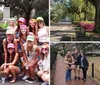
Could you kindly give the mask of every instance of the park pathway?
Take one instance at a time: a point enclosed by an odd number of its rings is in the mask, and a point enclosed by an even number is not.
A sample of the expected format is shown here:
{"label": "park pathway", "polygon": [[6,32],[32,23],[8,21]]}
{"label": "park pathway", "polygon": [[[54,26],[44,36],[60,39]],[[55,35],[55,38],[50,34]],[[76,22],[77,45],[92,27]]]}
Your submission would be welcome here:
{"label": "park pathway", "polygon": [[74,76],[72,71],[72,81],[66,82],[65,81],[65,76],[66,66],[64,62],[64,58],[60,56],[57,57],[56,66],[55,74],[54,81],[54,85],[100,85],[95,82],[95,81],[88,77],[86,82],[83,82],[83,80],[78,81],[80,80],[74,80],[73,78]]}
{"label": "park pathway", "polygon": [[26,82],[21,79],[18,79],[17,82],[16,82],[12,84],[8,82],[10,81],[5,81],[7,82],[3,83],[0,81],[0,85],[42,85],[40,84],[44,82],[37,82],[30,84]]}
{"label": "park pathway", "polygon": [[50,31],[51,37],[51,41],[60,41],[60,39],[64,36],[75,37],[76,33],[75,35],[75,25],[71,24],[71,22],[69,23],[70,22],[66,23],[68,22],[64,23],[65,22],[61,23],[54,24],[52,25],[51,23]]}

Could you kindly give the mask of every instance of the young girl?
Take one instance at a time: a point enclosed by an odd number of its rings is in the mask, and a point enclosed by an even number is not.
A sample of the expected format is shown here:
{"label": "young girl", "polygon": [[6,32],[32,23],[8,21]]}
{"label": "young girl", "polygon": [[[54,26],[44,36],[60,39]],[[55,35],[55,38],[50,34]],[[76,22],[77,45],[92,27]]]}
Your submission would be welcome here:
{"label": "young girl", "polygon": [[37,24],[35,19],[30,19],[29,22],[29,31],[32,32],[37,38],[38,33],[38,29]]}
{"label": "young girl", "polygon": [[39,17],[35,20],[37,20],[37,23],[39,27],[38,35],[37,39],[38,37],[39,45],[42,45],[44,43],[48,43],[49,41],[49,34],[48,27],[45,26],[45,23],[43,18],[41,17]]}
{"label": "young girl", "polygon": [[[7,55],[8,55],[6,59],[6,63],[5,63],[0,67],[0,71],[2,72],[0,72],[2,75],[6,75],[7,76],[11,74],[12,76],[12,80],[9,82],[12,83],[16,82],[16,75],[20,73],[21,69],[21,66],[19,66],[18,58],[19,60],[18,55],[19,54],[15,52],[15,48],[13,43],[9,43],[7,46]],[[6,67],[6,68],[3,67],[7,66]]]}
{"label": "young girl", "polygon": [[14,34],[17,28],[16,22],[14,18],[10,18],[9,21],[9,26],[5,29],[9,30],[13,30],[14,32]]}
{"label": "young girl", "polygon": [[81,53],[80,51],[81,55],[80,65],[82,69],[83,73],[83,79],[85,83],[86,80],[87,72],[89,64],[87,59],[84,54],[82,50]]}
{"label": "young girl", "polygon": [[7,59],[7,55],[8,57],[7,52],[7,46],[9,43],[13,43],[15,47],[15,52],[17,52],[17,41],[18,40],[14,39],[14,34],[12,30],[7,30],[6,33],[7,39],[6,37],[3,41],[3,46],[5,58],[4,57],[5,61],[6,64],[7,60],[6,62]]}
{"label": "young girl", "polygon": [[50,67],[49,62],[50,62],[49,59],[49,45],[45,43],[42,45],[41,54],[41,59],[38,63],[39,67],[39,72],[38,70],[37,74],[44,82],[44,83],[40,85],[45,85],[49,84],[50,75],[49,70],[49,65]]}
{"label": "young girl", "polygon": [[[27,74],[23,77],[23,81],[24,80],[29,83],[31,83],[35,82],[35,70],[39,59],[38,58],[39,54],[40,56],[40,48],[39,50],[38,46],[34,45],[34,37],[30,35],[28,37],[27,35],[27,40],[25,44],[23,46],[23,55],[24,61],[23,61],[26,73]],[[27,79],[27,80],[26,81],[26,79]]]}
{"label": "young girl", "polygon": [[66,74],[66,79],[65,77],[66,81],[72,80],[71,79],[71,70],[75,68],[74,63],[75,61],[72,55],[71,56],[71,51],[69,49],[65,57],[64,61],[67,65]]}

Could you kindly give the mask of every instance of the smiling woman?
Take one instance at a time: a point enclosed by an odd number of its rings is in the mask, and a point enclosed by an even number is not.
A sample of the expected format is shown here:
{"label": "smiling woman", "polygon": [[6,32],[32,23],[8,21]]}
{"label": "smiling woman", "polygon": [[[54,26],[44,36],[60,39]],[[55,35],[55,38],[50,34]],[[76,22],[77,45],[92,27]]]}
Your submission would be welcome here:
{"label": "smiling woman", "polygon": [[[2,38],[3,40],[3,46],[2,45],[2,40],[0,40],[1,41],[0,47],[3,47],[3,52],[0,52],[0,65],[5,67],[6,66],[10,68],[8,69],[3,69],[1,72],[1,68],[0,71],[0,73],[6,73],[2,71],[5,70],[7,74],[8,72],[7,79],[11,75],[8,73],[12,73],[13,78],[11,82],[11,83],[15,83],[17,80],[16,81],[17,73],[16,75],[15,70],[19,75],[18,74],[18,79],[21,77],[23,81],[20,82],[24,83],[22,82],[32,83],[36,82],[36,79],[38,85],[45,81],[43,76],[43,80],[41,83],[38,78],[39,76],[34,74],[37,74],[38,70],[38,64],[37,64],[40,59],[41,52],[42,50],[44,54],[47,53],[49,54],[49,49],[45,48],[41,49],[43,43],[47,42],[49,47],[49,26],[48,28],[49,22],[49,0],[0,0],[0,6],[4,13],[0,12],[0,18],[2,13],[3,17],[3,18],[1,22],[0,21],[0,26],[2,29],[6,29],[6,33],[0,30],[0,39]],[[11,61],[12,59],[17,62],[18,60],[19,64],[18,62],[19,71],[15,66],[8,66],[13,63],[10,63],[10,64],[6,61],[9,60]],[[50,65],[49,62],[50,61],[49,59],[47,64],[46,60],[44,63],[44,66],[49,68],[48,64]],[[11,43],[14,44],[14,49],[12,45],[10,48],[7,48],[7,46]],[[16,58],[18,59],[13,59],[11,56],[15,55],[18,54]],[[6,80],[4,77],[6,77],[6,75],[2,75],[3,78],[1,78]],[[48,83],[49,81],[50,75],[49,77],[48,75]],[[6,35],[4,38],[4,34]],[[42,85],[44,85],[43,83]],[[8,54],[9,53],[11,54]],[[10,69],[12,70],[9,70]]]}

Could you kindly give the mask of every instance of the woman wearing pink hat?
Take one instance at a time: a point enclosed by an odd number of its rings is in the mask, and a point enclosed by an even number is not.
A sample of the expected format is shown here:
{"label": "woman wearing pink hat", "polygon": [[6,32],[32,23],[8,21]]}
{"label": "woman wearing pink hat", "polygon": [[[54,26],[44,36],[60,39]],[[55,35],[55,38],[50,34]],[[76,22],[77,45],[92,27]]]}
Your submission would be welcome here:
{"label": "woman wearing pink hat", "polygon": [[[25,25],[26,21],[23,17],[22,17],[18,19],[18,26],[16,30],[15,36],[16,40],[19,36],[20,34],[20,27],[21,25]],[[18,40],[19,40],[19,39],[18,38]]]}
{"label": "woman wearing pink hat", "polygon": [[27,30],[29,28],[25,25],[21,25],[20,27],[20,31],[19,40],[20,48],[18,48],[18,52],[22,53],[22,48],[21,50],[22,45],[26,42],[26,39],[29,33]]}
{"label": "woman wearing pink hat", "polygon": [[[9,82],[12,83],[16,82],[16,75],[18,75],[19,74],[21,70],[21,66],[19,66],[19,61],[18,63],[19,59],[18,61],[19,57],[18,59],[18,53],[15,52],[15,48],[13,43],[9,43],[7,46],[7,55],[8,55],[6,59],[6,63],[3,64],[0,68],[0,74],[3,75],[7,76],[12,75],[12,80]],[[6,69],[3,68],[6,66]]]}
{"label": "woman wearing pink hat", "polygon": [[6,33],[7,39],[6,37],[3,41],[3,46],[5,58],[4,57],[5,61],[6,64],[7,55],[8,57],[7,52],[7,46],[9,43],[13,43],[15,47],[15,52],[17,52],[17,41],[18,40],[14,39],[14,32],[11,30],[7,30]]}

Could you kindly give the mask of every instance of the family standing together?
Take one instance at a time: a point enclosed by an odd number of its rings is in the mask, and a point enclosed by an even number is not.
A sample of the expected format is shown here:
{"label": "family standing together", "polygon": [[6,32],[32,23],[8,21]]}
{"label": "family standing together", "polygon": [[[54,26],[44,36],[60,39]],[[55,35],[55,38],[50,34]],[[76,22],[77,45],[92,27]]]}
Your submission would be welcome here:
{"label": "family standing together", "polygon": [[49,83],[50,76],[49,67],[50,62],[49,57],[49,29],[45,24],[45,22],[43,18],[42,17],[38,17],[35,19],[33,19],[33,18],[29,20],[29,24],[27,27],[25,18],[22,17],[17,20],[16,20],[13,18],[9,19],[8,23],[9,25],[6,29],[6,37],[3,41],[3,48],[4,52],[3,55],[3,59],[4,63],[1,65],[0,70],[0,75],[6,78],[6,79],[10,78],[10,83],[15,83],[17,81],[17,77],[20,73],[22,76],[22,80],[23,80],[29,83],[33,83],[36,82],[36,76],[40,77],[44,83],[40,85],[48,85]]}
{"label": "family standing together", "polygon": [[[75,75],[74,79],[77,80],[75,79],[82,80],[80,79],[84,80],[85,83],[86,81],[87,72],[89,64],[87,59],[83,50],[80,50],[80,53],[78,49],[73,50],[75,51],[68,50],[65,56],[64,63],[65,61],[66,67],[66,78],[65,76],[66,81],[70,81],[71,79],[71,74],[73,69],[74,73],[74,77]],[[81,72],[83,76],[83,78],[81,78],[81,77]],[[81,71],[82,68],[82,73]]]}

